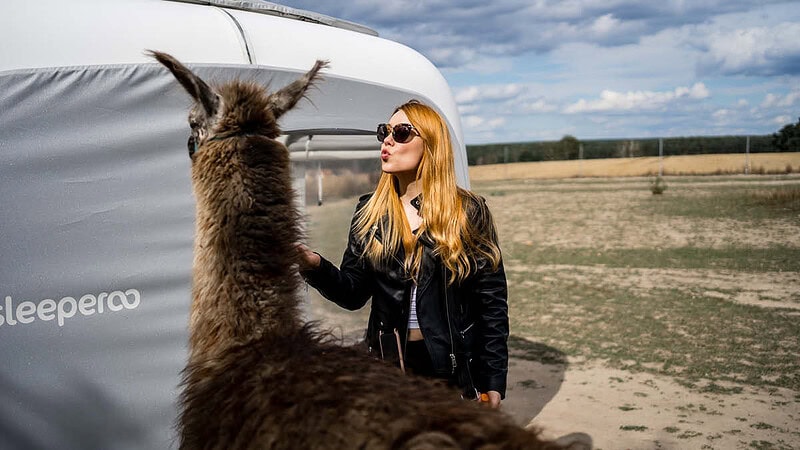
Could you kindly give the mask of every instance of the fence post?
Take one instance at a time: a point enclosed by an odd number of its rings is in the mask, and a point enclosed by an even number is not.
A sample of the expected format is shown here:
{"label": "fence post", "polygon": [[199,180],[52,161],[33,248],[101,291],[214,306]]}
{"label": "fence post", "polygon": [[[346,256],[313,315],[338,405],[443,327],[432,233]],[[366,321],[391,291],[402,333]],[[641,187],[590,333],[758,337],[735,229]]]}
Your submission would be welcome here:
{"label": "fence post", "polygon": [[583,176],[582,172],[582,168],[584,156],[584,151],[583,142],[579,143],[579,168],[578,177],[582,177]]}
{"label": "fence post", "polygon": [[508,180],[508,171],[509,155],[509,151],[508,146],[504,146],[503,148],[504,152],[504,166],[503,164],[504,172],[504,178]]}
{"label": "fence post", "polygon": [[746,138],[746,151],[745,170],[745,174],[748,175],[750,174],[750,160],[749,156],[750,150],[750,137],[749,134]]}
{"label": "fence post", "polygon": [[323,203],[323,172],[321,162],[322,161],[318,161],[317,174],[318,199],[318,206],[321,206]]}
{"label": "fence post", "polygon": [[659,138],[659,175],[657,176],[662,177],[663,175],[663,138]]}

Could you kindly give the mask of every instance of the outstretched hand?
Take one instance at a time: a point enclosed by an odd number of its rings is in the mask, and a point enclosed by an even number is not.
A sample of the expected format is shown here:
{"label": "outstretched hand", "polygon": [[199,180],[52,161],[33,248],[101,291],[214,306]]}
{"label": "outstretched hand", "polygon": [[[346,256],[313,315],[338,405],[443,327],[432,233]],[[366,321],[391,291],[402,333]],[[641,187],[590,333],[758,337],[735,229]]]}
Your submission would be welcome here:
{"label": "outstretched hand", "polygon": [[295,248],[298,257],[297,259],[299,266],[299,270],[302,271],[313,270],[320,266],[321,260],[320,255],[312,251],[305,245],[301,243],[296,243]]}
{"label": "outstretched hand", "polygon": [[501,394],[497,391],[488,391],[480,395],[480,399],[482,403],[484,403],[488,406],[493,409],[498,409],[501,404]]}

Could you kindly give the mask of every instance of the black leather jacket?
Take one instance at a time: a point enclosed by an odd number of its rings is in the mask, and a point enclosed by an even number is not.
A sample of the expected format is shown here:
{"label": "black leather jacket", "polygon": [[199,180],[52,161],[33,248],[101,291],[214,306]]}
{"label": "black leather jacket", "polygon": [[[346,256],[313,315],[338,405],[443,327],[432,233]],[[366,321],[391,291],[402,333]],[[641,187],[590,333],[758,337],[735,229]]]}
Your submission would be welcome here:
{"label": "black leather jacket", "polygon": [[[464,282],[448,285],[450,272],[433,253],[433,243],[427,234],[418,239],[424,247],[417,287],[417,318],[437,376],[452,379],[468,392],[473,387],[482,392],[494,390],[505,396],[508,360],[507,339],[509,334],[506,279],[502,262],[495,271],[487,261],[474,261],[476,268]],[[404,353],[407,333],[410,292],[413,283],[405,274],[402,255],[398,255],[388,267],[374,268],[366,258],[360,258],[364,246],[354,234],[351,226],[348,244],[339,269],[323,257],[318,268],[303,274],[307,281],[325,297],[346,309],[355,310],[364,306],[368,299],[372,298],[371,310],[366,339],[371,351],[379,348],[381,335],[393,336],[395,329],[400,337]],[[480,233],[489,233],[496,242],[496,234],[491,216],[484,200],[465,196],[468,218]],[[365,205],[371,194],[360,197],[356,212]],[[418,202],[412,202],[419,209]]]}

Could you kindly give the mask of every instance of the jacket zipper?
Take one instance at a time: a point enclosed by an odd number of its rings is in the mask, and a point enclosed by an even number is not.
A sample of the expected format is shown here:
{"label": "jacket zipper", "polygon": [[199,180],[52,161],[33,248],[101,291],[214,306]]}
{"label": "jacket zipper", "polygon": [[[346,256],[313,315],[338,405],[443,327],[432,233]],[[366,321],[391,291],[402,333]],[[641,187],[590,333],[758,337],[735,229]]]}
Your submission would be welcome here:
{"label": "jacket zipper", "polygon": [[461,333],[462,338],[465,338],[465,334],[475,325],[475,322],[473,322],[463,330],[459,332]]}
{"label": "jacket zipper", "polygon": [[446,312],[446,318],[448,326],[451,348],[450,358],[451,360],[451,375],[455,374],[456,369],[457,365],[455,353],[454,348],[454,339],[452,331],[451,318],[449,308],[449,301],[447,293],[446,274],[445,268],[442,266],[442,280],[444,292],[444,296]]}

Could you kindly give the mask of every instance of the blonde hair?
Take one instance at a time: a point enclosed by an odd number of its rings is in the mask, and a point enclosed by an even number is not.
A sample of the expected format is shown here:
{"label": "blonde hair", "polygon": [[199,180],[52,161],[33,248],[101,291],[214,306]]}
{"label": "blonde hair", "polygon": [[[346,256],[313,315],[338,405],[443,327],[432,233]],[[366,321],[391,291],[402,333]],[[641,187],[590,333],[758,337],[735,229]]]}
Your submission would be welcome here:
{"label": "blonde hair", "polygon": [[[415,176],[421,182],[422,199],[420,211],[423,221],[416,234],[411,232],[398,192],[397,180],[393,174],[382,173],[374,193],[363,208],[357,212],[354,228],[355,236],[364,243],[364,255],[375,267],[381,267],[394,258],[400,249],[404,250],[404,267],[410,278],[415,279],[419,271],[422,257],[422,247],[418,242],[421,235],[427,231],[434,244],[434,252],[451,272],[449,283],[464,281],[476,267],[478,258],[485,258],[496,271],[501,260],[493,223],[481,200],[468,191],[458,188],[456,182],[454,157],[450,135],[447,125],[440,115],[430,107],[416,100],[412,100],[394,109],[394,114],[402,109],[423,140],[424,151]],[[475,203],[481,211],[484,226],[475,222],[474,217],[468,217],[467,203]],[[380,229],[380,239],[375,239],[375,233]]]}

